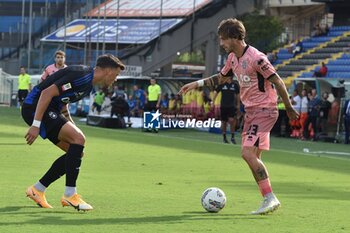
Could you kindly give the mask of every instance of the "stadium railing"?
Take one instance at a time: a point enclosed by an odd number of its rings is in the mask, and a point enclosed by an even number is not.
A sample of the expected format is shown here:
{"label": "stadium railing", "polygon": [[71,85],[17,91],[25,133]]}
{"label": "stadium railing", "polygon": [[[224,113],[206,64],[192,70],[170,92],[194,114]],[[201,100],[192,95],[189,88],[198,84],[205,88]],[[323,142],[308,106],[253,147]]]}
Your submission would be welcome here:
{"label": "stadium railing", "polygon": [[0,105],[10,105],[11,101],[12,91],[13,88],[13,84],[12,80],[9,79],[10,75],[2,71],[1,67],[0,69]]}

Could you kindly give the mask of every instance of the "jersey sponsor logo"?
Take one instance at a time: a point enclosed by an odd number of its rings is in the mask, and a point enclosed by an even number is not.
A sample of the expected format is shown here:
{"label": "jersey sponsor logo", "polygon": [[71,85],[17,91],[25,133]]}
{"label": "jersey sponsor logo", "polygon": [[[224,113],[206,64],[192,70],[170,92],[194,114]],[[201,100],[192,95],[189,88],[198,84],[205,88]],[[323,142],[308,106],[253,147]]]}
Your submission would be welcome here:
{"label": "jersey sponsor logo", "polygon": [[54,112],[50,111],[49,113],[49,117],[52,119],[56,119],[57,118],[57,114]]}
{"label": "jersey sponsor logo", "polygon": [[62,85],[61,89],[63,90],[61,91],[65,91],[68,90],[72,88],[71,83],[67,83],[63,85]]}
{"label": "jersey sponsor logo", "polygon": [[241,87],[250,87],[251,85],[251,78],[247,75],[241,74],[237,77],[239,81]]}

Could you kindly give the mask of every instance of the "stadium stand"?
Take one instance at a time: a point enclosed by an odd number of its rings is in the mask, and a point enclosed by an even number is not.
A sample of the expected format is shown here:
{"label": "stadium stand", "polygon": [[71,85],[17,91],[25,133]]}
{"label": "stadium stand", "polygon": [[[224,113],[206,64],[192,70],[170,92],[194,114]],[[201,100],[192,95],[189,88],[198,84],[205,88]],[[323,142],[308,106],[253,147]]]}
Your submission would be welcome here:
{"label": "stadium stand", "polygon": [[[350,36],[349,27],[335,27],[330,30],[331,35],[339,35],[335,36],[318,37],[307,39],[312,41],[308,45],[305,41],[307,47],[309,47],[305,52],[299,55],[292,59],[290,59],[281,64],[276,66],[281,77],[288,78],[287,84],[295,78],[300,76],[305,77],[306,74],[303,74],[305,71],[309,76],[311,71],[312,71],[320,65],[322,61],[329,61],[325,59],[335,59],[339,58],[342,54],[342,52],[349,48]],[[309,46],[313,46],[317,44],[317,46],[312,48]],[[330,69],[328,72],[332,72]]]}
{"label": "stadium stand", "polygon": [[[306,53],[311,49],[312,49],[316,48],[322,44],[329,42],[335,38],[342,36],[345,32],[350,31],[350,27],[348,26],[334,26],[336,27],[331,27],[327,36],[314,37],[310,37],[302,39],[303,47],[303,53],[300,54],[302,54]],[[283,48],[279,49],[276,53],[278,58],[274,63],[274,65],[277,65],[277,69],[278,68],[288,63],[292,58],[293,60],[293,54],[288,51],[288,45]],[[330,49],[328,51],[334,52],[338,52],[337,51]],[[311,62],[309,65],[314,64],[311,60]],[[306,60],[303,64],[307,64]],[[327,50],[323,50],[325,51],[327,52]],[[294,44],[296,43],[295,41]],[[332,46],[331,44],[330,47]]]}

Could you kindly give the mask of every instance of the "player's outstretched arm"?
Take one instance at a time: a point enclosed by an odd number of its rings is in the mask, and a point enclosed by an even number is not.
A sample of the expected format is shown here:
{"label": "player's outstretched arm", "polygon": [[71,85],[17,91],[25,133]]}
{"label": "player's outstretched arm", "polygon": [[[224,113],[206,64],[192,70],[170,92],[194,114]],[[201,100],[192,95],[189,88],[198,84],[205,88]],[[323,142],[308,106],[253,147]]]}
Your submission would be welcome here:
{"label": "player's outstretched arm", "polygon": [[56,85],[51,85],[51,86],[42,91],[38,102],[37,105],[35,113],[34,120],[25,137],[27,144],[31,145],[35,141],[39,134],[40,130],[40,126],[44,113],[45,112],[53,97],[59,95],[59,91]]}
{"label": "player's outstretched arm", "polygon": [[291,121],[299,118],[299,113],[293,108],[288,95],[286,87],[283,81],[278,75],[279,74],[274,74],[276,75],[271,76],[268,80],[275,85],[276,88],[278,93],[281,97],[286,109],[287,114]]}
{"label": "player's outstretched arm", "polygon": [[232,79],[232,76],[223,76],[219,73],[203,79],[196,81],[192,82],[185,85],[180,89],[179,94],[182,94],[187,92],[193,89],[204,86],[210,87],[214,87],[226,81],[227,78]]}

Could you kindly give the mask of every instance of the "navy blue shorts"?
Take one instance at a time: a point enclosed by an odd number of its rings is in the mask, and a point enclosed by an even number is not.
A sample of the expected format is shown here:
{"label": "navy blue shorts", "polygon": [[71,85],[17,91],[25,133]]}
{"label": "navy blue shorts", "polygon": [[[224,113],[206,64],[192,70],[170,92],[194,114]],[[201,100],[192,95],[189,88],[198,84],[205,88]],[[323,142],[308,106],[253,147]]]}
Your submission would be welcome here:
{"label": "navy blue shorts", "polygon": [[[68,121],[59,111],[53,108],[49,107],[48,107],[43,116],[43,117],[40,128],[40,136],[44,139],[48,138],[50,141],[56,145],[60,140],[58,138],[59,133],[64,124],[66,124]],[[30,126],[31,126],[34,119],[34,117],[36,109],[36,105],[32,105],[24,103],[22,107],[22,116],[25,122]]]}

